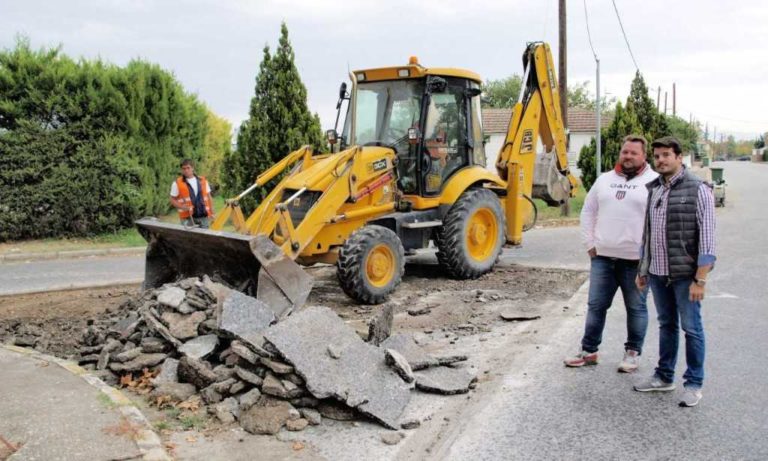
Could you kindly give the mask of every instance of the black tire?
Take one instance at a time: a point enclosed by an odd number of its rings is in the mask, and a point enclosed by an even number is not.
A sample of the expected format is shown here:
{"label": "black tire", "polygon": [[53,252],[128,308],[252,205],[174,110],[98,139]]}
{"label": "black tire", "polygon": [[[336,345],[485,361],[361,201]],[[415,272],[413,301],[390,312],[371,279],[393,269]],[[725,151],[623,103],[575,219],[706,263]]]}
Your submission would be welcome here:
{"label": "black tire", "polygon": [[[361,228],[352,233],[340,250],[337,262],[337,277],[344,292],[355,301],[362,304],[378,304],[385,302],[401,281],[404,270],[405,260],[403,246],[396,233],[386,227],[375,225],[370,225]],[[379,260],[387,260],[391,266],[391,273],[389,270],[376,281],[376,274],[370,273],[368,258],[373,254]]]}
{"label": "black tire", "polygon": [[[492,191],[485,189],[469,189],[463,193],[443,218],[443,224],[436,233],[436,244],[438,248],[437,258],[440,265],[449,275],[457,279],[474,279],[492,270],[501,253],[505,238],[505,217],[498,197]],[[469,220],[482,208],[487,216],[492,216],[496,223],[495,232],[495,241],[488,245],[488,250],[479,258],[472,255],[467,240]]]}

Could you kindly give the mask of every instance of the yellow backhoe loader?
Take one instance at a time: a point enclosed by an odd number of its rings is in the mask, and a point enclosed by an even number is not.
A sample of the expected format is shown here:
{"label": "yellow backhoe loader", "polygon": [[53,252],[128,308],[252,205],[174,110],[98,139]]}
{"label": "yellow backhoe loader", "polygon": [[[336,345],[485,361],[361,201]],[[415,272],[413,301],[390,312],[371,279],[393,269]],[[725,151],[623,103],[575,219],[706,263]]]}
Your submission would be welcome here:
{"label": "yellow backhoe loader", "polygon": [[[307,146],[294,151],[256,178],[255,184],[227,203],[210,230],[186,228],[149,219],[136,221],[139,229],[148,242],[145,289],[184,277],[207,274],[216,277],[245,292],[253,293],[282,317],[305,301],[311,289],[311,278],[296,264],[309,265],[320,262],[336,265],[339,283],[345,293],[359,303],[381,304],[398,285],[404,270],[405,254],[435,244],[439,264],[448,275],[460,279],[473,279],[493,269],[504,243],[521,244],[524,224],[534,210],[532,198],[539,197],[554,207],[572,195],[577,182],[567,169],[566,143],[551,52],[547,43],[530,43],[523,54],[523,88],[513,111],[506,138],[495,162],[496,172],[486,169],[481,113],[481,77],[471,71],[449,68],[425,68],[413,57],[407,65],[351,72],[351,91],[342,83],[337,111],[341,114],[346,100],[346,119],[341,134],[334,129],[327,133],[332,152],[319,154]],[[244,196],[283,174],[282,178],[247,220],[237,204]],[[221,231],[227,220],[231,220],[237,232]],[[537,164],[537,146],[540,139],[544,148]]]}

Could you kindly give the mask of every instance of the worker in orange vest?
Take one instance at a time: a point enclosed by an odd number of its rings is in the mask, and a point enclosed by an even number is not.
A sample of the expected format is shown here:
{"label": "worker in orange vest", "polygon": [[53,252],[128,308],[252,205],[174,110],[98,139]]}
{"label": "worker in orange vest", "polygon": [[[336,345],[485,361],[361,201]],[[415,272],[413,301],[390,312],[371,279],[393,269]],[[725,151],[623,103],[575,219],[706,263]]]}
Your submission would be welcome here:
{"label": "worker in orange vest", "polygon": [[181,224],[189,227],[198,226],[202,228],[209,228],[209,219],[214,219],[214,211],[211,196],[210,186],[204,177],[194,174],[194,162],[188,158],[181,162],[181,176],[177,178],[171,186],[170,197],[170,202],[178,211]]}

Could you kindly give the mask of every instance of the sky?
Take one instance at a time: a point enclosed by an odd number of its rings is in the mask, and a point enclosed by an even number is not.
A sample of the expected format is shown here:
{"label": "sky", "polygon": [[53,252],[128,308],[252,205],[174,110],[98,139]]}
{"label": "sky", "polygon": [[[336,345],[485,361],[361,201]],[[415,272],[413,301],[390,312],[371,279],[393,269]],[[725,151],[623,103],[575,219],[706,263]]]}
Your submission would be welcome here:
{"label": "sky", "polygon": [[[558,0],[472,0],[422,0],[416,3],[403,0],[165,0],[114,0],[84,1],[0,0],[0,49],[13,48],[18,34],[28,37],[35,48],[61,46],[64,53],[73,57],[97,58],[123,66],[135,57],[154,62],[173,72],[187,90],[194,93],[215,112],[237,126],[246,118],[263,47],[276,48],[283,20],[287,24],[297,67],[307,88],[309,109],[319,114],[324,130],[333,126],[339,84],[347,79],[348,70],[406,64],[410,55],[417,56],[424,67],[461,67],[477,72],[485,79],[500,79],[522,71],[521,55],[528,41],[547,40],[557,61],[558,21]],[[601,92],[624,101],[637,66],[645,78],[654,100],[661,86],[661,108],[668,92],[668,113],[672,112],[672,84],[676,84],[677,114],[686,119],[693,118],[708,126],[710,134],[732,134],[739,139],[751,139],[768,130],[768,3],[762,0],[716,1],[614,0],[635,60],[630,55],[611,0],[571,0],[567,2],[568,80],[570,84],[589,80],[594,94],[595,62],[588,39],[585,14],[586,6],[593,46],[601,65]]]}

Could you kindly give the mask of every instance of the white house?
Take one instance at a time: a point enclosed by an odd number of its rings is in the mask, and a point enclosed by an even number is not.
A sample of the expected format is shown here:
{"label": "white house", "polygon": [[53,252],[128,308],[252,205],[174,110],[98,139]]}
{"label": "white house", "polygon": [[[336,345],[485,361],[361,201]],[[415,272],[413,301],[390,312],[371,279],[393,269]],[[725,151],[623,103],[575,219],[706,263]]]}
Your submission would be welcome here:
{"label": "white house", "polygon": [[[570,140],[568,148],[568,155],[571,172],[578,176],[580,172],[576,165],[581,148],[589,143],[595,135],[596,120],[595,112],[579,108],[568,108],[568,127]],[[490,138],[485,146],[488,169],[495,171],[494,163],[497,155],[502,145],[507,132],[512,110],[508,108],[499,109],[493,108],[483,108],[482,114],[484,134]],[[612,117],[604,114],[601,118],[601,124],[604,129],[612,122]],[[541,142],[538,147],[541,151]]]}

